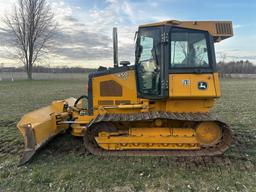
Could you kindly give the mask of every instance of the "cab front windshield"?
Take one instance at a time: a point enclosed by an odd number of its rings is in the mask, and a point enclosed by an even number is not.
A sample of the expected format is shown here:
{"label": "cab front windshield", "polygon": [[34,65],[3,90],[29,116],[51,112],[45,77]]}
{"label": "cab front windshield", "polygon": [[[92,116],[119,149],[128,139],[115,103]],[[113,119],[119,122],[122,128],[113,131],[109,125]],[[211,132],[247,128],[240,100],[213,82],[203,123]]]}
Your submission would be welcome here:
{"label": "cab front windshield", "polygon": [[139,91],[141,94],[150,95],[156,95],[160,94],[160,42],[160,29],[156,28],[144,28],[146,29],[141,29],[139,35],[139,41],[137,49],[137,69],[138,79]]}
{"label": "cab front windshield", "polygon": [[206,35],[204,32],[196,31],[190,32],[192,31],[186,30],[176,30],[171,33],[171,42],[170,46],[171,54],[170,68],[199,68],[197,67],[204,68],[209,67],[209,63],[208,50]]}

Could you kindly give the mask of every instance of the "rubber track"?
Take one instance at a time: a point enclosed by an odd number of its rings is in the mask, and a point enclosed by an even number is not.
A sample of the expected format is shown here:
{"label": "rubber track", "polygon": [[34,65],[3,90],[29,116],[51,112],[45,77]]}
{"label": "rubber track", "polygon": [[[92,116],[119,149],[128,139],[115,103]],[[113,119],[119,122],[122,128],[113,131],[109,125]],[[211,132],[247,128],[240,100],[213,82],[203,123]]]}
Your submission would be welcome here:
{"label": "rubber track", "polygon": [[[229,147],[232,141],[232,132],[228,126],[223,122],[208,113],[180,113],[158,112],[142,112],[144,113],[126,114],[110,114],[98,115],[88,126],[84,136],[84,143],[87,150],[91,153],[95,155],[106,156],[175,156],[179,157],[181,156],[185,157],[190,156],[190,157],[201,156],[211,156],[220,155],[224,153]],[[115,122],[127,122],[142,121],[153,120],[156,119],[163,119],[185,121],[202,122],[209,121],[213,121],[219,124],[222,129],[222,140],[216,145],[205,148],[198,150],[132,150],[108,151],[103,149],[98,146],[94,138],[100,130],[101,131],[106,127],[108,123]]]}

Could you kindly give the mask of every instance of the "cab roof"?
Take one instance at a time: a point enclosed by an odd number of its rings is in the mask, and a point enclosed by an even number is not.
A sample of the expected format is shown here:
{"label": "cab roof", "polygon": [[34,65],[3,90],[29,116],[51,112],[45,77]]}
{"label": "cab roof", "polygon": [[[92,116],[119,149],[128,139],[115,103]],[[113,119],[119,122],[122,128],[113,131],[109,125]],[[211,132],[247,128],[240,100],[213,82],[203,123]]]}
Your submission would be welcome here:
{"label": "cab roof", "polygon": [[232,22],[230,21],[187,21],[169,20],[165,20],[167,21],[163,21],[154,23],[144,24],[139,26],[139,28],[151,27],[168,26],[173,26],[178,27],[191,29],[208,31],[214,38],[215,43],[216,42],[219,42],[223,40],[233,36],[233,31]]}

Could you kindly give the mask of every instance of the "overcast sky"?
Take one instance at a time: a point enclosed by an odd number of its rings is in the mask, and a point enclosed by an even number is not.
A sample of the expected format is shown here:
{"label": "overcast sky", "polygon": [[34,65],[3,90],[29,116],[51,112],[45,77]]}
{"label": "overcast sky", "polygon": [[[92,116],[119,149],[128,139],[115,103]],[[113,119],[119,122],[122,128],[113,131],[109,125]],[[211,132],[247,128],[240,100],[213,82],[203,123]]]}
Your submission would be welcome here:
{"label": "overcast sky", "polygon": [[[102,65],[108,66],[112,65],[112,27],[118,27],[119,37],[119,60],[128,60],[133,61],[134,55],[134,34],[138,25],[145,23],[174,19],[179,20],[233,20],[235,36],[216,45],[217,58],[220,59],[219,54],[224,52],[227,56],[227,60],[233,60],[248,59],[252,61],[256,64],[256,10],[256,1],[252,0],[187,0],[123,0],[49,0],[55,14],[59,26],[59,30],[55,37],[56,38],[55,45],[51,52],[44,61],[41,61],[41,65],[60,66],[72,66],[95,67]],[[5,34],[0,29],[0,63],[4,63],[5,66],[19,66],[19,61],[12,59],[12,50],[5,42]],[[5,1],[7,0],[0,0],[0,17],[11,11],[15,0]],[[0,28],[4,27],[0,23]]]}

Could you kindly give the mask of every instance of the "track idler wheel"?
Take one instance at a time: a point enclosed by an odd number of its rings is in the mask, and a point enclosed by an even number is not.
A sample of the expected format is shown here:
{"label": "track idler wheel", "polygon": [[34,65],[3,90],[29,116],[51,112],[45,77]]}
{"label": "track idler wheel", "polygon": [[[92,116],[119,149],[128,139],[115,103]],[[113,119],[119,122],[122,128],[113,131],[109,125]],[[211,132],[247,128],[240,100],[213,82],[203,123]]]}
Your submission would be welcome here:
{"label": "track idler wheel", "polygon": [[196,137],[199,143],[203,146],[211,146],[216,144],[219,142],[220,142],[222,136],[222,132],[221,128],[217,123],[213,122],[201,122],[196,128]]}

